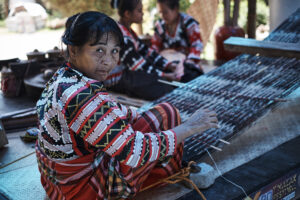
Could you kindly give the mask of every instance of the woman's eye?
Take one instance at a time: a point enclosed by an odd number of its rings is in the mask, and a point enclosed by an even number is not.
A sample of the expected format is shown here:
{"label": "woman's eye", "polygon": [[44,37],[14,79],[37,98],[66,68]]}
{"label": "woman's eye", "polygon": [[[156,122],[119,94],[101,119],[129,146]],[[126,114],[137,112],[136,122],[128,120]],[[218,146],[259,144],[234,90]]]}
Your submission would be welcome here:
{"label": "woman's eye", "polygon": [[119,53],[119,50],[118,49],[114,49],[113,48],[112,53],[115,54]]}
{"label": "woman's eye", "polygon": [[97,52],[101,53],[105,52],[101,49],[97,49]]}

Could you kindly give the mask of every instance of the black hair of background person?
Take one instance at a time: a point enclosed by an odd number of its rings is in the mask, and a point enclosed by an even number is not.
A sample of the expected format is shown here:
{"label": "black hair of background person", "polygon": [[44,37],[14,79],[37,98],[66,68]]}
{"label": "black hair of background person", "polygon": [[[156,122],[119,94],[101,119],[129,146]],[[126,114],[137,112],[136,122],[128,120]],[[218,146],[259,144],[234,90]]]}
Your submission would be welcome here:
{"label": "black hair of background person", "polygon": [[83,13],[78,13],[68,18],[66,24],[65,31],[62,37],[62,42],[67,45],[82,46],[88,42],[91,42],[91,46],[92,45],[96,44],[104,34],[112,33],[116,36],[119,41],[121,49],[124,44],[123,35],[120,29],[117,24],[113,19],[102,13],[95,11],[88,11]]}
{"label": "black hair of background person", "polygon": [[117,9],[118,9],[118,13],[122,18],[124,15],[125,11],[127,11],[132,12],[136,7],[136,5],[142,0],[111,0],[111,2],[110,3],[112,8]]}
{"label": "black hair of background person", "polygon": [[180,5],[179,0],[157,0],[157,3],[163,3],[167,5],[171,10],[173,10],[177,8],[179,8]]}

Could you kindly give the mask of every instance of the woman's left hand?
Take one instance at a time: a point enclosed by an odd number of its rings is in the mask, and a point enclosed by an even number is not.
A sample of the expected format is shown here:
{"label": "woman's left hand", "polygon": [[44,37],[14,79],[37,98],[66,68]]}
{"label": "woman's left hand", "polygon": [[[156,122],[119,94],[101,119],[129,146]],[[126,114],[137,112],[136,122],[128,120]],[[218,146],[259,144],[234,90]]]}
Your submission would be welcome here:
{"label": "woman's left hand", "polygon": [[170,72],[172,73],[164,73],[164,76],[163,77],[167,79],[169,81],[177,81],[177,77],[175,76],[178,75],[174,72]]}

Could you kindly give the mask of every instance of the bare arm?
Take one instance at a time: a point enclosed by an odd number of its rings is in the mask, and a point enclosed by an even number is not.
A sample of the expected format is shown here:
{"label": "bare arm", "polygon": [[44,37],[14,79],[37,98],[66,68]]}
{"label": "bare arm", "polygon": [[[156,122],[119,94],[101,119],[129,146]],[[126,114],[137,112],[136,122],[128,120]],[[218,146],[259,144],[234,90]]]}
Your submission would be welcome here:
{"label": "bare arm", "polygon": [[218,121],[215,112],[204,109],[199,109],[184,123],[174,128],[173,129],[176,134],[177,138],[177,144],[181,143],[182,142],[188,137],[196,133],[200,133],[206,131],[207,129],[214,128],[219,128],[218,125]]}

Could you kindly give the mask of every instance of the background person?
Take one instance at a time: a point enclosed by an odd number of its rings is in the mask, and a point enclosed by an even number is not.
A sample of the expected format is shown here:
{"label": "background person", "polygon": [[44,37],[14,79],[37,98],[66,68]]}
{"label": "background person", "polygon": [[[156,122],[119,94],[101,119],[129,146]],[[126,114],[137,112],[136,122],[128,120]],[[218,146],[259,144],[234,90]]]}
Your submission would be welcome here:
{"label": "background person", "polygon": [[184,74],[180,81],[186,82],[191,80],[204,73],[200,65],[200,55],[202,51],[203,47],[200,34],[199,23],[195,19],[188,15],[184,13],[179,12],[179,0],[157,0],[157,7],[161,18],[155,22],[155,32],[151,40],[152,48],[160,52],[171,49],[180,52],[186,56],[183,64],[184,66]]}
{"label": "background person", "polygon": [[120,53],[120,66],[112,72],[105,82],[109,89],[118,92],[128,94],[128,95],[149,100],[153,100],[158,98],[167,93],[171,92],[175,88],[171,86],[157,81],[159,79],[177,80],[175,72],[177,65],[167,60],[157,53],[157,52],[150,48],[142,42],[131,28],[131,24],[136,23],[142,23],[143,19],[143,8],[141,0],[111,0],[111,7],[118,9],[118,13],[120,17],[118,24],[124,36],[124,47]]}

